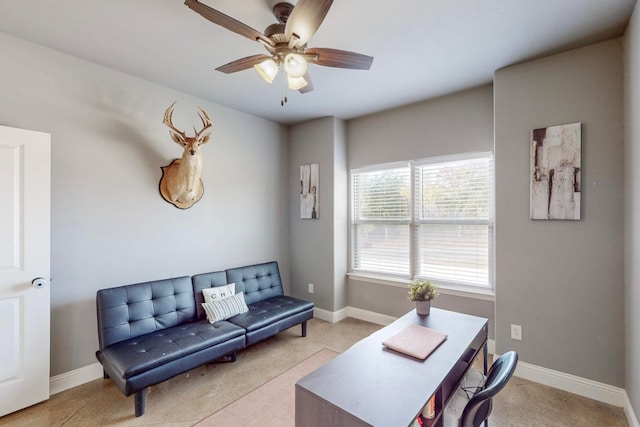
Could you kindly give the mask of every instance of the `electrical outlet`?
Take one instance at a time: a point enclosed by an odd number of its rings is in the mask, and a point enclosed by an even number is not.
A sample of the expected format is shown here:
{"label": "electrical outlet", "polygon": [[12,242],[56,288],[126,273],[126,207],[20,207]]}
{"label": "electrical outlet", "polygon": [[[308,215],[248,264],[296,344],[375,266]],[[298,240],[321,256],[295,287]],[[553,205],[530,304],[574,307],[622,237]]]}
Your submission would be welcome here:
{"label": "electrical outlet", "polygon": [[313,283],[309,283],[308,286],[308,292],[312,294],[314,293],[314,287]]}
{"label": "electrical outlet", "polygon": [[511,324],[511,338],[514,340],[522,340],[522,326],[520,325]]}

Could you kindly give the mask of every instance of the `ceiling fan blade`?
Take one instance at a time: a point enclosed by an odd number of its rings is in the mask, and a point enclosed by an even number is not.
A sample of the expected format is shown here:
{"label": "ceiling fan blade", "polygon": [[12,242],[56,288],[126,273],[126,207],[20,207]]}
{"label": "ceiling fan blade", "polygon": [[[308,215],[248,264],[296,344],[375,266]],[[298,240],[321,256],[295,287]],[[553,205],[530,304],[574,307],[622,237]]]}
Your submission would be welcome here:
{"label": "ceiling fan blade", "polygon": [[299,0],[288,18],[285,29],[285,35],[289,43],[290,48],[303,46],[315,34],[328,12],[333,2],[332,0]]}
{"label": "ceiling fan blade", "polygon": [[255,41],[261,41],[270,46],[274,46],[274,42],[264,35],[256,30],[239,21],[212,8],[196,0],[186,0],[184,4],[202,16],[206,19],[231,31]]}
{"label": "ceiling fan blade", "polygon": [[[359,69],[366,70],[370,69],[374,58],[369,56],[353,52],[327,48],[311,48],[306,51],[305,57],[308,62],[314,63],[323,66],[352,69]],[[309,55],[316,56],[315,58],[309,58]]]}
{"label": "ceiling fan blade", "polygon": [[312,80],[311,80],[309,72],[306,72],[303,77],[307,82],[307,85],[300,89],[299,88],[299,92],[303,94],[306,93],[313,91],[313,87]]}
{"label": "ceiling fan blade", "polygon": [[216,70],[228,74],[233,73],[247,69],[252,67],[257,64],[261,63],[263,61],[271,58],[272,57],[263,54],[259,54],[236,60],[216,68]]}

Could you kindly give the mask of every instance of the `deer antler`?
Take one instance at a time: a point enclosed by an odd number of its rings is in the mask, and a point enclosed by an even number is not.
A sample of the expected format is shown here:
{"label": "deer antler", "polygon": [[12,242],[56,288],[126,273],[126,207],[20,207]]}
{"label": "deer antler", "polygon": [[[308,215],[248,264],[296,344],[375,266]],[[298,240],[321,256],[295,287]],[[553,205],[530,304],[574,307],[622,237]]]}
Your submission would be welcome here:
{"label": "deer antler", "polygon": [[198,132],[194,126],[195,138],[198,139],[202,133],[203,132],[207,129],[213,125],[213,124],[209,116],[205,110],[201,107],[199,107],[201,111],[203,114],[198,113],[198,115],[202,122],[203,126],[203,128]]}
{"label": "deer antler", "polygon": [[187,138],[185,132],[178,130],[172,123],[173,108],[175,104],[178,101],[176,101],[170,105],[165,112],[164,116],[163,123],[175,132],[182,136],[183,140]]}

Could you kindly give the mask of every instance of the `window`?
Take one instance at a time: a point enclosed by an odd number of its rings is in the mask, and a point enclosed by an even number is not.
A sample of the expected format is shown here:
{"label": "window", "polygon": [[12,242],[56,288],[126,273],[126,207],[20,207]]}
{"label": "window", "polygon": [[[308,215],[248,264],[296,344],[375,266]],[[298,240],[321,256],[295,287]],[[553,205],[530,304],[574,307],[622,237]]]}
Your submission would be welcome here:
{"label": "window", "polygon": [[492,278],[493,230],[493,159],[491,153],[473,154],[441,158],[424,159],[398,164],[380,165],[351,171],[352,216],[351,221],[352,242],[351,253],[352,272],[408,279],[416,277],[429,279],[441,285],[465,286],[491,288]]}
{"label": "window", "polygon": [[400,166],[391,165],[385,169],[359,172],[352,172],[353,218],[352,222],[353,254],[353,270],[402,276],[410,276],[411,181],[410,169],[405,164]]}

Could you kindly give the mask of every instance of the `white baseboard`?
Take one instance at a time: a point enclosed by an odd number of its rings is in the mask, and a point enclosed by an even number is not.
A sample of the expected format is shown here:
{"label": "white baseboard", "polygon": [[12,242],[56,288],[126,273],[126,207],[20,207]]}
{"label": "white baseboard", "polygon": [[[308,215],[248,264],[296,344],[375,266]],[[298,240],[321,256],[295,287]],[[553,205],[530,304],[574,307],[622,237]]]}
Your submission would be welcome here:
{"label": "white baseboard", "polygon": [[336,323],[348,317],[350,317],[368,322],[385,326],[391,323],[397,319],[396,317],[381,314],[353,307],[346,307],[334,312],[333,312],[315,307],[314,310],[314,317],[331,323]]}
{"label": "white baseboard", "polygon": [[315,307],[314,310],[314,317],[331,323],[335,323],[347,317],[346,312],[346,308],[333,312],[319,308]]}
{"label": "white baseboard", "polygon": [[640,427],[640,424],[625,389],[598,382],[573,375],[541,367],[520,361],[517,367],[514,375],[535,382],[605,403],[624,408],[625,415],[630,427]]}
{"label": "white baseboard", "polygon": [[624,411],[628,422],[630,427],[640,427],[640,423],[634,411],[629,398],[625,390],[624,397]]}
{"label": "white baseboard", "polygon": [[61,374],[50,378],[50,396],[72,388],[103,377],[102,365],[96,362],[96,363]]}
{"label": "white baseboard", "polygon": [[525,362],[519,361],[514,375],[532,381],[585,397],[620,407],[625,407],[626,393],[624,389],[562,372],[549,369],[530,364]]}
{"label": "white baseboard", "polygon": [[380,325],[385,326],[390,324],[398,318],[396,317],[390,316],[353,307],[346,307],[346,312],[348,316],[357,319]]}

